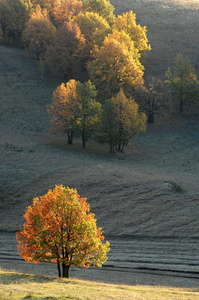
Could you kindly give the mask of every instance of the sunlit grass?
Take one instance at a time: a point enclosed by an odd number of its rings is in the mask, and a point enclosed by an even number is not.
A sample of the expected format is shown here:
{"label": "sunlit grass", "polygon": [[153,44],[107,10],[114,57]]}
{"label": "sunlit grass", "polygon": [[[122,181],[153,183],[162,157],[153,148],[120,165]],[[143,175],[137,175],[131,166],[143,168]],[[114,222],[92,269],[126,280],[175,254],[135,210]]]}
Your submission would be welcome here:
{"label": "sunlit grass", "polygon": [[191,300],[194,299],[199,299],[199,289],[189,289],[179,288],[161,287],[139,286],[108,284],[99,282],[85,281],[73,279],[60,279],[52,277],[31,275],[4,271],[0,271],[0,300],[13,299],[13,300],[22,299],[75,299],[73,300],[82,299],[80,300],[97,299],[103,300],[112,299],[133,299],[137,300],[146,299],[160,300],[158,299],[173,300],[178,299],[182,300],[187,299]]}

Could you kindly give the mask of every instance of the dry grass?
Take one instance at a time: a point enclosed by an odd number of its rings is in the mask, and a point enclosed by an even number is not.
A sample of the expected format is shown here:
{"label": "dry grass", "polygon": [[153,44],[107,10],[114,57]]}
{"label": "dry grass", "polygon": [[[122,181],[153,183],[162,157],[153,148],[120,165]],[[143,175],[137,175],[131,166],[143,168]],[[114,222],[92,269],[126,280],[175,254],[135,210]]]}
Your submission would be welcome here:
{"label": "dry grass", "polygon": [[184,300],[188,299],[191,300],[198,299],[199,295],[199,290],[183,289],[159,287],[116,285],[94,282],[84,281],[72,279],[57,279],[49,277],[30,275],[0,271],[0,299],[4,300],[9,299],[52,299],[69,299],[80,300],[98,299],[102,300],[113,299],[117,300],[122,299],[122,300],[129,299],[142,300],[147,299],[160,300],[158,299],[167,300],[175,300],[179,299]]}
{"label": "dry grass", "polygon": [[[199,226],[198,195],[199,157],[198,153],[199,131],[198,116],[182,115],[172,115],[166,120],[160,120],[153,126],[149,126],[147,132],[141,135],[121,154],[109,155],[107,146],[101,148],[91,141],[83,152],[78,141],[73,147],[67,145],[64,136],[53,136],[49,134],[50,121],[46,111],[46,105],[50,103],[53,91],[60,82],[46,73],[43,82],[40,78],[37,65],[29,60],[23,51],[0,46],[0,96],[1,100],[0,113],[0,157],[1,161],[0,204],[0,214],[1,246],[0,263],[8,268],[22,269],[26,273],[39,273],[37,265],[34,270],[30,265],[23,265],[23,261],[18,261],[15,238],[6,231],[16,231],[23,223],[23,214],[27,205],[31,204],[34,197],[45,193],[56,184],[75,187],[81,195],[87,197],[98,220],[98,225],[103,227],[105,235],[111,242],[111,250],[107,267],[99,272],[91,270],[87,272],[75,271],[73,277],[95,278],[97,280],[136,284],[158,284],[170,286],[189,286],[193,287],[198,285],[198,265],[199,257],[198,250],[199,242],[198,238]],[[132,9],[136,12],[141,24],[147,26],[149,39],[153,49],[146,62],[146,74],[162,76],[179,51],[190,57],[196,67],[199,41],[195,27],[198,21],[198,9],[198,1],[170,1],[158,0],[154,1],[136,0],[134,1],[111,1],[116,7],[116,13]],[[56,274],[54,270],[49,269],[46,274]],[[45,268],[41,267],[41,273],[45,272]]]}

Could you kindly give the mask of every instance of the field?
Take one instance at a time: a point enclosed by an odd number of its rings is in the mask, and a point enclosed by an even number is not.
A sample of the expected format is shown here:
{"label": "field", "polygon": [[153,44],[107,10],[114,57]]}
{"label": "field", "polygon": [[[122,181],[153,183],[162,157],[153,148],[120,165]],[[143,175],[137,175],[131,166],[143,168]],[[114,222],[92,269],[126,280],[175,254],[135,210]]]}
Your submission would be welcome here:
{"label": "field", "polygon": [[[87,197],[93,211],[96,215],[99,226],[103,227],[104,233],[111,244],[109,259],[102,269],[93,269],[83,270],[76,268],[71,271],[71,277],[113,283],[151,285],[198,288],[199,270],[199,212],[198,208],[199,182],[199,120],[197,111],[182,114],[174,113],[164,118],[157,118],[155,124],[148,126],[147,132],[132,140],[130,145],[123,154],[110,154],[107,146],[102,147],[92,142],[88,143],[87,148],[82,150],[79,140],[72,146],[67,145],[66,136],[54,136],[49,133],[50,121],[46,108],[52,97],[52,92],[60,82],[47,72],[41,81],[37,64],[29,59],[23,50],[0,46],[0,158],[1,162],[0,201],[0,267],[10,270],[16,270],[21,272],[56,276],[56,266],[47,264],[31,265],[22,261],[17,253],[15,233],[23,223],[23,214],[27,205],[31,205],[33,197],[44,194],[56,184],[77,188],[81,196]],[[116,6],[116,13],[133,9],[140,23],[147,26],[149,40],[153,48],[146,61],[146,77],[152,74],[163,78],[165,70],[172,64],[176,55],[180,52],[190,58],[198,73],[198,54],[199,38],[197,34],[199,1],[136,0],[132,1],[110,1]]]}
{"label": "field", "polygon": [[140,286],[116,285],[108,284],[97,282],[91,282],[79,280],[74,280],[56,279],[52,277],[23,274],[11,272],[4,272],[0,271],[0,299],[4,300],[11,299],[15,300],[22,299],[50,299],[54,300],[58,299],[85,300],[89,300],[93,299],[98,300],[105,300],[110,299],[119,300],[127,300],[131,299],[142,300],[147,299],[160,300],[158,299],[169,300],[186,299],[193,300],[198,299],[199,293],[197,290],[193,290],[181,288],[171,288]]}

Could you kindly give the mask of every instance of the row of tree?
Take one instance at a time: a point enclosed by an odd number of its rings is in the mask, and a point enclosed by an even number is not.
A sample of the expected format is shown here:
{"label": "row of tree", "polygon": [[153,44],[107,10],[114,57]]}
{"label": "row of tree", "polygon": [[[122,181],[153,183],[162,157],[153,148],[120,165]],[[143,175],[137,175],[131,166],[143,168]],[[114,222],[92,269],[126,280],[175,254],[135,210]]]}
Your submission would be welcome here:
{"label": "row of tree", "polygon": [[103,105],[98,101],[96,99],[97,94],[96,89],[90,80],[84,83],[74,80],[70,80],[65,84],[61,83],[53,93],[53,99],[51,104],[48,108],[48,112],[52,115],[52,132],[56,133],[57,132],[66,133],[68,136],[68,143],[72,144],[74,137],[82,137],[82,145],[84,148],[88,138],[92,138],[101,143],[108,143],[110,147],[110,151],[123,151],[124,146],[127,145],[131,137],[138,133],[146,130],[146,115],[138,112],[138,104],[130,98],[126,97],[122,89],[118,93],[118,94],[110,99],[107,99]]}

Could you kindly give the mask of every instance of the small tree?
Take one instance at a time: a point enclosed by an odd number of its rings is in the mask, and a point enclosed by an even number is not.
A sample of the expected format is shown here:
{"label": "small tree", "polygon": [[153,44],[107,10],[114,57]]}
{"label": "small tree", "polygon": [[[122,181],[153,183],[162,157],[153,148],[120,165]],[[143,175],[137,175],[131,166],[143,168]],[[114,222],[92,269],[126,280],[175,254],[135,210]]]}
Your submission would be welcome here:
{"label": "small tree", "polygon": [[38,67],[38,69],[40,73],[42,81],[44,78],[45,66],[43,61],[41,57],[39,60]]}
{"label": "small tree", "polygon": [[82,147],[84,148],[88,139],[93,137],[97,129],[99,122],[101,110],[101,104],[95,100],[97,94],[95,86],[94,86],[90,80],[89,81],[84,84],[85,83],[82,83],[78,82],[77,87],[77,92],[80,98],[80,105],[77,109],[78,121],[77,129],[78,131],[78,135],[81,136],[82,140]]}
{"label": "small tree", "polygon": [[171,104],[170,97],[171,99],[170,92],[166,88],[162,80],[161,79],[157,79],[154,77],[152,77],[145,88],[145,86],[138,87],[135,91],[134,96],[136,101],[139,105],[139,108],[146,113],[148,122],[150,123],[154,123],[155,121],[155,116],[164,112],[168,111],[171,106]]}
{"label": "small tree", "polygon": [[78,81],[73,80],[69,80],[66,84],[62,83],[53,93],[53,99],[51,104],[48,108],[48,113],[52,115],[51,121],[52,125],[51,131],[54,133],[59,132],[68,134],[68,143],[72,144],[73,140],[73,137],[82,137],[82,147],[85,147],[86,141],[93,136],[97,128],[98,123],[101,110],[101,104],[95,100],[96,94],[96,90],[94,85],[89,81],[85,83],[81,83]]}
{"label": "small tree", "polygon": [[76,113],[77,107],[81,106],[80,105],[80,99],[77,93],[77,82],[71,79],[65,84],[63,83],[59,86],[56,89],[53,93],[52,103],[47,107],[48,113],[52,115],[51,124],[52,122],[51,133],[67,133],[68,137],[68,143],[71,144],[73,143],[73,139],[74,133],[76,129],[77,123],[77,119],[78,117]]}
{"label": "small tree", "polygon": [[[55,186],[54,190],[50,190],[43,196],[34,198],[32,206],[27,207],[24,217],[26,221],[24,225],[16,235],[17,241],[19,242],[18,249],[20,255],[26,262],[39,263],[43,261],[56,263],[58,268],[58,277],[69,277],[69,267],[76,266],[87,268],[91,266],[101,267],[103,263],[107,260],[107,254],[110,250],[108,242],[103,243],[104,238],[103,233],[101,228],[97,228],[95,216],[90,210],[89,204],[86,202],[86,198],[81,198],[75,189],[66,188],[61,185]],[[62,263],[62,275],[60,265]]]}
{"label": "small tree", "polygon": [[126,97],[122,89],[121,88],[119,92],[114,98],[113,96],[111,100],[107,100],[104,105],[101,120],[100,130],[99,131],[100,133],[98,138],[100,143],[109,143],[110,147],[110,152],[113,152],[114,149],[121,152],[123,151],[125,145],[128,145],[130,139],[137,134],[146,130],[146,118],[145,114],[138,112],[138,105],[135,101],[130,98]]}
{"label": "small tree", "polygon": [[195,69],[192,66],[188,58],[184,58],[180,53],[175,60],[173,68],[168,68],[166,75],[167,79],[165,82],[166,84],[167,82],[177,97],[180,103],[180,112],[183,112],[184,104],[185,102],[189,102],[194,100],[198,100],[199,96],[199,83],[197,79],[197,77],[195,73]]}

